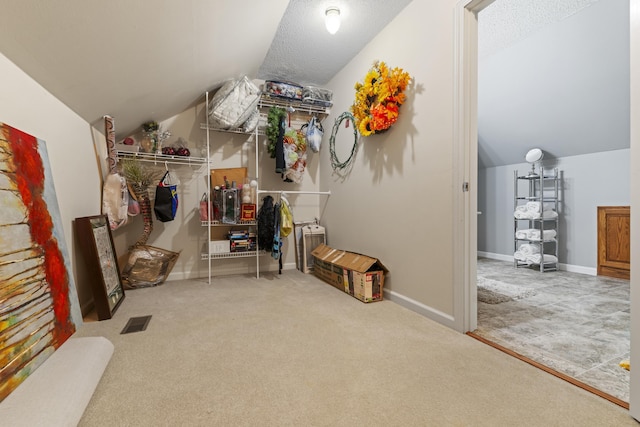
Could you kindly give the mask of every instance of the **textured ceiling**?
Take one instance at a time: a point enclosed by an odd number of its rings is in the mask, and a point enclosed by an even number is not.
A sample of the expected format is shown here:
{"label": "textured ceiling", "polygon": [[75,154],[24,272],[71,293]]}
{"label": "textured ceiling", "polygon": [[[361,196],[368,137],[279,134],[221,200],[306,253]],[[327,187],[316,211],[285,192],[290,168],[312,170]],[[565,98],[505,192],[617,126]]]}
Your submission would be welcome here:
{"label": "textured ceiling", "polygon": [[[270,48],[258,72],[258,78],[292,81],[301,84],[324,85],[412,0],[291,0],[281,21]],[[338,32],[332,35],[327,32],[324,25],[324,16],[326,8],[335,5],[340,7],[341,26]]]}
{"label": "textured ceiling", "polygon": [[599,0],[497,0],[481,11],[478,16],[479,21],[478,25],[479,57],[482,58],[506,47],[551,24],[559,22],[578,12],[582,9],[598,1]]}
{"label": "textured ceiling", "polygon": [[[138,130],[143,122],[150,120],[164,120],[183,111],[203,98],[203,93],[218,87],[224,80],[245,74],[252,78],[276,78],[303,83],[324,84],[339,70],[410,1],[360,0],[233,0],[166,0],[161,2],[149,0],[76,0],[54,1],[30,0],[2,0],[2,19],[0,27],[0,52],[85,120],[102,130],[102,115],[109,114],[115,118],[117,137],[121,138]],[[343,22],[339,32],[331,37],[324,28],[324,11],[327,5],[338,5],[342,11]]]}

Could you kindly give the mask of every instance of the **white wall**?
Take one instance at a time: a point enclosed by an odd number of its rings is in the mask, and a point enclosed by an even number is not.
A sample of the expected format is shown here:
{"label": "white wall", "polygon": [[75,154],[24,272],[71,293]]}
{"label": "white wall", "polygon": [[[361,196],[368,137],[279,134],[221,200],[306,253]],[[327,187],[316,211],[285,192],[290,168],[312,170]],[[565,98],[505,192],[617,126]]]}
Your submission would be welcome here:
{"label": "white wall", "polygon": [[[415,80],[407,91],[408,101],[401,107],[399,121],[386,133],[361,139],[352,172],[343,180],[332,171],[327,146],[322,152],[320,167],[321,189],[333,191],[323,216],[330,245],[337,248],[359,252],[379,258],[390,270],[385,286],[392,298],[428,316],[453,327],[453,275],[452,271],[453,231],[452,215],[453,199],[453,92],[454,0],[413,1],[328,84],[334,92],[334,105],[330,123],[342,112],[348,110],[354,98],[354,83],[361,81],[375,60],[384,60],[389,66],[405,68]],[[339,159],[345,159],[353,142],[351,130],[343,128],[339,131],[336,144]]]}
{"label": "white wall", "polygon": [[[72,234],[72,222],[74,218],[99,214],[101,189],[96,157],[93,142],[95,133],[90,125],[58,100],[23,72],[4,56],[0,54],[0,90],[2,102],[0,102],[0,121],[34,136],[46,142],[66,243],[70,255],[73,275],[76,271]],[[77,291],[81,306],[85,307],[93,300],[87,283],[76,283]]]}
{"label": "white wall", "polygon": [[[559,243],[559,262],[586,273],[594,274],[597,266],[597,206],[628,206],[630,201],[630,172],[629,149],[573,156],[543,161],[545,168],[557,167],[562,176],[560,196]],[[513,238],[513,171],[518,170],[522,175],[531,168],[527,163],[519,164],[480,169],[478,173],[478,210],[483,213],[478,218],[478,251],[496,255],[512,256],[514,247]]]}

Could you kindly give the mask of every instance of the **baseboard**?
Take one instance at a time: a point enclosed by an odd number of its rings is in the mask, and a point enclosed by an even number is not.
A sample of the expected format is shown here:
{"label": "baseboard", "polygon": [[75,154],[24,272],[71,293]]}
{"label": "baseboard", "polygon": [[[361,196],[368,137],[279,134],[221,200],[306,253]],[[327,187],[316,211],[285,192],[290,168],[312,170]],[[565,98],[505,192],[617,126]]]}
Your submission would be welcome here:
{"label": "baseboard", "polygon": [[565,264],[559,263],[558,267],[561,270],[588,275],[595,276],[597,275],[597,268],[595,268]]}
{"label": "baseboard", "polygon": [[[577,273],[594,276],[598,275],[597,274],[597,268],[588,267],[568,264],[558,263],[558,269],[560,270]],[[488,252],[478,251],[477,253],[478,257],[510,262],[514,262],[513,256]]]}
{"label": "baseboard", "polygon": [[477,256],[479,257],[497,260],[511,262],[514,260],[513,255],[507,255],[488,252],[477,251]]}
{"label": "baseboard", "polygon": [[454,330],[458,329],[455,323],[455,319],[451,316],[403,295],[393,291],[385,289],[384,292],[384,298],[402,306],[421,315],[446,326]]}

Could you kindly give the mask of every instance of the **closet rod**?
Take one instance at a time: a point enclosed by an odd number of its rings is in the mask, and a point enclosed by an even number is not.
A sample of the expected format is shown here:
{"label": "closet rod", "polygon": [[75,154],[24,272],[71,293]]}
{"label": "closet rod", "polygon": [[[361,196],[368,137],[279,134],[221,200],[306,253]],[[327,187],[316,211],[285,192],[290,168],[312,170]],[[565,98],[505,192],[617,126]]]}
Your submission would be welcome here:
{"label": "closet rod", "polygon": [[291,194],[303,194],[324,195],[331,195],[331,191],[324,191],[326,192],[318,191],[296,191],[276,190],[258,190],[258,193],[270,193]]}

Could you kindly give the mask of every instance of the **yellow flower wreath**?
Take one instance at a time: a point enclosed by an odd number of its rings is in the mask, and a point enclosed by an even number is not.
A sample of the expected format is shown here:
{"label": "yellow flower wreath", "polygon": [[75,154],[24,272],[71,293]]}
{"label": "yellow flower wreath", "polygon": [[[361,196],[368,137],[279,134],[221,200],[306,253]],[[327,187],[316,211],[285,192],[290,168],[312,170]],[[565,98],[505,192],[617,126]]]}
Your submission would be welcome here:
{"label": "yellow flower wreath", "polygon": [[406,98],[404,92],[411,78],[409,74],[399,67],[389,69],[383,61],[376,61],[365,77],[363,83],[357,82],[355,86],[355,100],[350,109],[354,116],[360,135],[367,136],[386,130],[398,120],[399,108],[404,102]]}

